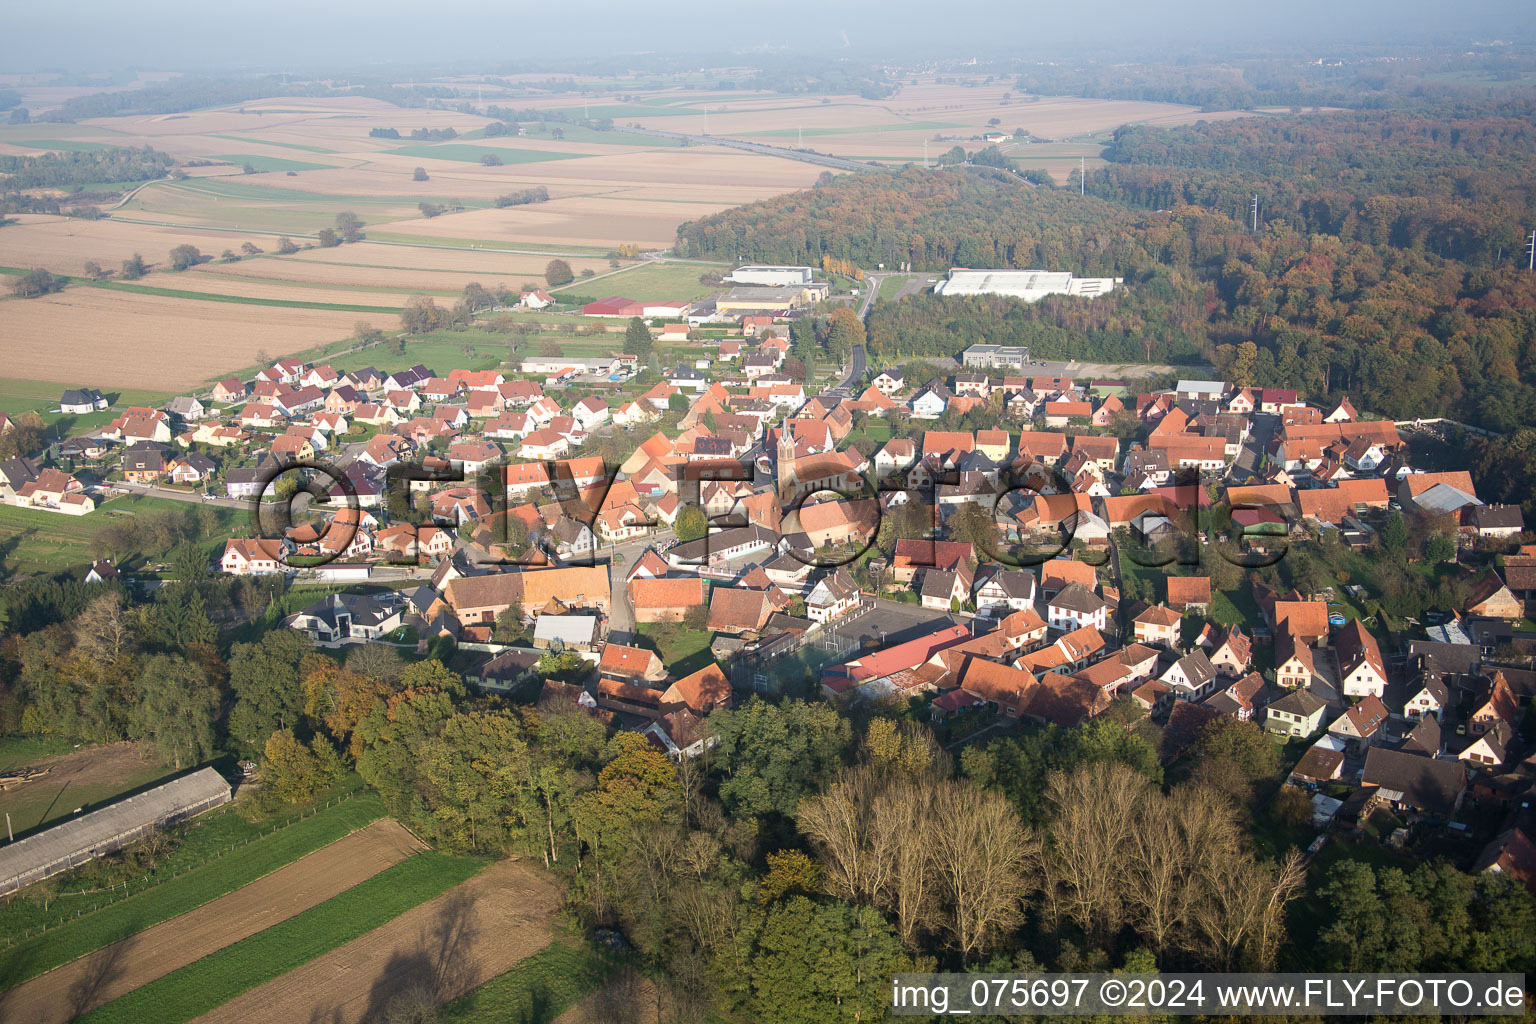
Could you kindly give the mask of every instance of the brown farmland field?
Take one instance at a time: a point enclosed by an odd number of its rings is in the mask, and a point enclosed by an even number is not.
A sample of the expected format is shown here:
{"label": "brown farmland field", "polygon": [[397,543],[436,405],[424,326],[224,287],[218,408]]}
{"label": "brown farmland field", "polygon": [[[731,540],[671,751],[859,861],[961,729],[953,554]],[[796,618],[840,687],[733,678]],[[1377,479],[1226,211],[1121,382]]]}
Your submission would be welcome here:
{"label": "brown farmland field", "polygon": [[502,210],[481,210],[390,224],[389,232],[428,238],[480,238],[494,245],[530,244],[597,246],[608,244],[610,239],[622,238],[649,248],[671,246],[678,223],[730,207],[725,203],[682,204],[601,196],[566,199]]}
{"label": "brown farmland field", "polygon": [[[58,274],[82,275],[85,262],[93,260],[106,270],[117,271],[123,260],[139,252],[151,269],[167,265],[171,248],[184,244],[194,245],[206,255],[216,255],[228,248],[238,252],[241,244],[247,241],[269,250],[274,239],[258,235],[128,223],[108,219],[89,221],[54,216],[28,214],[15,216],[18,223],[0,230],[0,266],[26,268],[43,267]],[[165,279],[153,278],[144,283],[164,284]]]}
{"label": "brown farmland field", "polygon": [[[44,299],[6,302],[0,356],[11,376],[163,391],[192,386],[250,365],[259,350],[277,356],[344,339],[359,320],[394,329],[394,315],[263,306],[260,300],[395,308],[413,291],[451,295],[473,280],[489,288],[539,283],[550,256],[562,253],[575,272],[608,273],[604,252],[623,244],[670,247],[678,225],[710,213],[811,186],[824,168],[796,160],[550,122],[516,138],[473,138],[491,119],[450,110],[401,108],[379,100],[351,97],[274,97],[230,108],[0,127],[0,152],[34,152],[49,140],[158,148],[184,161],[224,161],[186,168],[188,179],[150,182],[116,206],[114,192],[100,195],[109,218],[95,222],[29,214],[0,232],[0,265],[80,275],[87,260],[113,271],[134,251],[161,268],[175,245],[191,244],[213,257],[251,241],[262,255],[180,274],[152,272],[141,285],[258,301],[220,302],[76,286]],[[1010,95],[1010,82],[936,82],[929,75],[882,101],[842,96],[815,99],[747,90],[649,89],[612,81],[613,92],[589,94],[592,116],[674,132],[701,133],[707,105],[711,134],[788,147],[800,144],[825,152],[889,163],[938,155],[956,144],[975,150],[994,117],[1003,131],[1025,128],[1035,141],[1003,142],[1006,154],[1064,180],[1081,158],[1095,163],[1104,132],[1130,121],[1164,124],[1246,115],[1156,103]],[[344,209],[358,213],[373,241],[276,257],[278,234],[306,245]],[[519,91],[510,80],[485,83],[485,101],[585,116],[579,95]],[[489,206],[500,194],[536,186],[549,190],[548,202],[498,209]],[[408,138],[413,129],[449,129],[459,136],[440,145]],[[418,207],[425,201],[474,207],[426,219]],[[29,99],[52,88],[21,76],[14,79]],[[244,175],[236,164],[247,158],[271,169]],[[504,164],[482,167],[477,152],[496,151]],[[401,139],[370,137],[377,128],[395,128]],[[78,94],[59,88],[53,102]],[[579,276],[571,293],[588,294]],[[412,180],[419,165],[430,180]]]}
{"label": "brown farmland field", "polygon": [[[551,256],[543,254],[533,255],[511,252],[476,251],[373,243],[365,242],[329,249],[318,249],[259,263],[264,266],[293,267],[292,273],[295,279],[310,279],[311,267],[322,276],[314,279],[331,280],[323,276],[339,269],[361,268],[418,272],[526,278],[541,278]],[[576,273],[589,268],[598,273],[608,269],[607,260],[593,257],[564,257]]]}
{"label": "brown farmland field", "polygon": [[[43,298],[4,301],[7,329],[0,333],[0,362],[9,372],[65,382],[91,381],[97,386],[138,388],[160,391],[187,389],[253,363],[261,350],[275,357],[345,338],[359,320],[384,328],[396,327],[394,316],[274,307],[183,299],[79,286]],[[178,277],[154,274],[145,281],[170,287]]]}
{"label": "brown farmland field", "polygon": [[246,1024],[251,1021],[324,1021],[328,1024],[354,1024],[381,1019],[391,998],[415,986],[428,990],[440,1005],[484,983],[550,943],[550,924],[558,907],[559,890],[550,878],[529,865],[504,860],[439,897],[346,944],[247,992],[195,1019],[194,1024]]}
{"label": "brown farmland field", "polygon": [[[379,266],[331,264],[284,259],[248,260],[233,264],[212,264],[199,268],[199,273],[217,279],[232,278],[265,281],[285,289],[284,296],[291,299],[321,295],[345,295],[346,299],[328,298],[320,301],[337,301],[373,305],[388,305],[391,292],[408,295],[419,292],[456,292],[472,281],[491,288],[501,283],[514,290],[526,282],[544,286],[543,273],[547,258],[542,258],[537,265],[519,273],[497,273],[486,270],[437,271],[413,269],[396,269]],[[593,267],[595,273],[605,272],[608,268],[605,261],[592,261],[602,263],[601,267]],[[224,290],[211,284],[204,287],[217,291]],[[352,290],[332,293],[331,288]],[[294,285],[304,285],[301,293]]]}
{"label": "brown farmland field", "polygon": [[0,1017],[30,1024],[61,1024],[212,953],[326,901],[425,848],[395,821],[385,818],[328,845],[203,906],[149,928],[20,985],[0,997]]}

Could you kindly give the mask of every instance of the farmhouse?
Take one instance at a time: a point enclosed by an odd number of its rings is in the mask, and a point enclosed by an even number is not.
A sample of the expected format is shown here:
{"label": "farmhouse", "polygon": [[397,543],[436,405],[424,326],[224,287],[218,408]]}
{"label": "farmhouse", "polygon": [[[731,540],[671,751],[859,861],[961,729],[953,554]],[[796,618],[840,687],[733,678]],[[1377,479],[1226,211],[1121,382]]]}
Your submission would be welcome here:
{"label": "farmhouse", "polygon": [[455,578],[447,583],[445,598],[464,624],[493,624],[498,614],[515,604],[521,604],[527,612],[534,612],[556,599],[569,607],[592,608],[606,613],[609,606],[609,587],[606,567],[568,567]]}
{"label": "farmhouse", "polygon": [[281,572],[286,569],[286,544],[280,540],[258,539],[232,539],[226,541],[226,547],[220,562],[221,571],[231,575],[255,575]]}

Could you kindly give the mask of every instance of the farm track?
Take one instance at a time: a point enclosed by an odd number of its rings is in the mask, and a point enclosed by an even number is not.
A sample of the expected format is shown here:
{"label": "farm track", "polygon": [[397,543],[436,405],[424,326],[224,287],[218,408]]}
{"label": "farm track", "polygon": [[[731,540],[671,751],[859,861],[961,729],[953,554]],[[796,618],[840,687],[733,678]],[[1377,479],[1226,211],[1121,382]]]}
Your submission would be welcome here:
{"label": "farm track", "polygon": [[205,905],[125,938],[0,994],[0,1018],[11,1024],[65,1024],[74,1018],[214,952],[328,900],[425,848],[394,820],[382,819]]}
{"label": "farm track", "polygon": [[529,865],[503,860],[445,894],[304,965],[248,991],[194,1020],[194,1024],[248,1024],[252,1021],[323,1021],[327,1024],[355,1024],[382,1019],[385,1008],[397,994],[413,988],[426,989],[442,1005],[498,975],[550,943],[549,925],[558,907],[558,890],[550,879]]}

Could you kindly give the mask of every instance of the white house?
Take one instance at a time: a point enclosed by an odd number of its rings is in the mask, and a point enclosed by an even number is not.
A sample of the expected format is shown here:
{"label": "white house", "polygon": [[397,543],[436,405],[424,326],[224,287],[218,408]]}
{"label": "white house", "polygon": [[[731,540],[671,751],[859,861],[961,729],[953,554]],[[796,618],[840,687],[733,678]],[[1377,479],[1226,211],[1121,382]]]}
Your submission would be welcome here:
{"label": "white house", "polygon": [[1179,659],[1159,679],[1171,689],[1177,699],[1200,701],[1215,691],[1218,680],[1215,670],[1203,649],[1196,648],[1193,652]]}
{"label": "white house", "polygon": [[939,419],[947,409],[947,399],[932,389],[925,389],[911,401],[911,416],[916,419]]}
{"label": "white house", "polygon": [[589,396],[576,403],[570,414],[583,431],[590,431],[596,426],[608,421],[610,413],[608,404],[601,398],[594,396]]}
{"label": "white house", "polygon": [[285,558],[287,549],[286,541],[263,539],[229,539],[220,562],[221,571],[231,575],[257,575],[283,572],[286,568]]}
{"label": "white house", "polygon": [[1048,601],[1047,620],[1052,630],[1069,631],[1090,625],[1102,631],[1106,628],[1108,605],[1097,595],[1080,583],[1072,583],[1064,588]]}
{"label": "white house", "polygon": [[1421,688],[1409,698],[1404,707],[1404,714],[1411,718],[1420,718],[1427,715],[1435,717],[1438,721],[1449,698],[1449,691],[1445,684],[1438,679],[1428,677]]}
{"label": "white house", "polygon": [[806,616],[820,625],[842,616],[860,604],[860,594],[858,586],[845,569],[839,567],[831,574],[818,582],[806,599]]}
{"label": "white house", "polygon": [[1002,615],[1012,611],[1020,611],[1033,608],[1037,590],[1035,576],[1030,570],[999,570],[991,573],[975,589],[974,602],[979,613]]}
{"label": "white house", "polygon": [[893,438],[885,443],[879,452],[875,455],[874,463],[878,479],[888,479],[911,466],[917,459],[918,454],[915,441],[905,438]]}

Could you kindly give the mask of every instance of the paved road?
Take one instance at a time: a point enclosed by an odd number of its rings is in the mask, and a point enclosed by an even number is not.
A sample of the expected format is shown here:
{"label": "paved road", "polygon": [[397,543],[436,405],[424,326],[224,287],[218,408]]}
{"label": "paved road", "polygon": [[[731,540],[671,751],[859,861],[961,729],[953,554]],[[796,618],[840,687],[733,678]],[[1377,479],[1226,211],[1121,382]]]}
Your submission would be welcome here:
{"label": "paved road", "polygon": [[865,290],[857,312],[860,319],[865,320],[879,291],[885,275],[881,274],[868,274],[861,280],[861,287]]}
{"label": "paved road", "polygon": [[114,480],[110,486],[115,489],[127,490],[131,493],[200,505],[208,505],[245,510],[250,510],[250,501],[225,497],[206,499],[199,493],[164,487],[131,483]]}
{"label": "paved road", "polygon": [[1259,464],[1262,457],[1267,451],[1279,425],[1279,417],[1273,414],[1255,413],[1251,419],[1251,431],[1241,449],[1232,469],[1232,479],[1240,483],[1244,482],[1258,475]]}
{"label": "paved road", "polygon": [[[661,528],[639,539],[600,551],[598,556],[608,558],[610,591],[609,636],[610,641],[624,644],[634,640],[636,626],[625,583],[625,576],[634,563],[647,548],[653,546],[659,548],[676,537],[670,529]],[[615,552],[624,555],[623,562],[613,558]]]}

